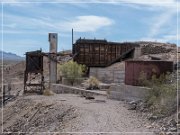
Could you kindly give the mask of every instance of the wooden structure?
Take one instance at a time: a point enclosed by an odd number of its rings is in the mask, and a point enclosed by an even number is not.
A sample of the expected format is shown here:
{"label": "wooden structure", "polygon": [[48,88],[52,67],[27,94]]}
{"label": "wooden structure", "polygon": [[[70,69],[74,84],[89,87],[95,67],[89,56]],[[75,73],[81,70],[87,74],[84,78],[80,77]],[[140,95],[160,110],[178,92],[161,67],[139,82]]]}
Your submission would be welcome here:
{"label": "wooden structure", "polygon": [[24,93],[29,92],[36,91],[40,93],[42,93],[44,88],[44,84],[43,67],[43,56],[41,50],[37,50],[39,51],[27,52],[26,55],[26,67],[24,77]]}
{"label": "wooden structure", "polygon": [[[42,50],[37,50],[39,51],[26,52],[26,67],[24,75],[24,93],[29,92],[39,92],[41,95],[45,88],[44,84],[43,67],[43,57],[48,57],[50,62],[54,62],[55,64],[54,68],[56,69],[56,66],[57,63],[62,64],[58,61],[57,60],[57,56],[66,56],[71,54],[61,53],[57,53],[51,52],[53,53],[45,53],[40,51]],[[56,75],[56,70],[55,70],[53,74],[50,74],[51,77],[52,75],[56,80],[56,76],[55,77],[53,75],[55,74]],[[53,83],[51,79],[50,82],[51,83]]]}
{"label": "wooden structure", "polygon": [[75,44],[73,44],[73,51],[74,61],[75,61],[80,64],[84,64],[89,67],[105,67],[110,65],[116,62],[132,57],[136,46],[140,46],[138,44],[126,42],[124,43],[111,42],[107,42],[107,40],[86,39],[81,39],[81,38],[77,40]]}

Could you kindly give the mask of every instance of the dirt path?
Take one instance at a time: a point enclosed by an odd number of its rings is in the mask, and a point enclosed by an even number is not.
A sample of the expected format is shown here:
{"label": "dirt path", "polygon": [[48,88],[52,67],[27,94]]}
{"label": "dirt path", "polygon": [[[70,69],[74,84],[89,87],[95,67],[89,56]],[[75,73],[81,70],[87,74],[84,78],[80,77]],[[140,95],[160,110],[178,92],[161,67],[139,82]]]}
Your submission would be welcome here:
{"label": "dirt path", "polygon": [[[123,102],[118,101],[110,100],[105,97],[98,96],[93,100],[88,100],[83,97],[77,95],[67,94],[58,94],[60,95],[48,96],[39,96],[37,95],[33,96],[19,97],[16,102],[9,103],[4,109],[4,122],[3,127],[5,132],[10,131],[19,132],[17,131],[26,132],[48,132],[46,131],[55,132],[115,132],[113,133],[122,132],[133,132],[139,134],[143,134],[138,132],[149,132],[153,131],[147,128],[149,122],[146,120],[141,118],[138,113],[129,110],[125,107]],[[42,119],[44,120],[42,123]],[[144,133],[145,134],[149,133]]]}

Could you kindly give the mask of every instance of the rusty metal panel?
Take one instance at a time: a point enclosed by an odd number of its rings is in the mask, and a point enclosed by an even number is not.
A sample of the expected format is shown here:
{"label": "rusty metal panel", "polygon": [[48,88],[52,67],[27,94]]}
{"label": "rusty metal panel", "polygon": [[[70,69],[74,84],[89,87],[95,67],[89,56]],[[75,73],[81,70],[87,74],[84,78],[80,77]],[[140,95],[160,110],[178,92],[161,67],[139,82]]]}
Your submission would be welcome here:
{"label": "rusty metal panel", "polygon": [[154,74],[158,77],[162,74],[164,74],[168,72],[173,72],[173,62],[171,61],[145,61],[131,60],[127,60],[129,61],[125,61],[125,84],[130,85],[139,85],[139,79],[141,72],[144,72],[146,74],[146,78],[149,79],[151,79],[153,74]]}

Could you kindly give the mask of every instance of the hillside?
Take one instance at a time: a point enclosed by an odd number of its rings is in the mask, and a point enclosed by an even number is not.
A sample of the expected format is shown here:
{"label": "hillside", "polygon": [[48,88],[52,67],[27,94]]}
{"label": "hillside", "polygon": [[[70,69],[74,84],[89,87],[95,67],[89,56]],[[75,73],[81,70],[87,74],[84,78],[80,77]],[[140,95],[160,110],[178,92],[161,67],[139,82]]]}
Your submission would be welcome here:
{"label": "hillside", "polygon": [[[0,51],[0,56],[2,56],[3,55],[3,60],[10,61],[21,61],[25,59],[25,58],[17,55],[13,53],[9,52]],[[0,57],[1,60],[2,58],[2,57]]]}

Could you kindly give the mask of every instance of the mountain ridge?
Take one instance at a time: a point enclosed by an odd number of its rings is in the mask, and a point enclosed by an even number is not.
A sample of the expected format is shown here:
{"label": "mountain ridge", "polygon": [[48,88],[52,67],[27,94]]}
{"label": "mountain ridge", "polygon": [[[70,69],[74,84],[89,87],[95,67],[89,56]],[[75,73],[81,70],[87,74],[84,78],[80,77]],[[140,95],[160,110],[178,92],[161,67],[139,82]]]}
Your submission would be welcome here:
{"label": "mountain ridge", "polygon": [[11,52],[7,52],[0,50],[0,59],[2,60],[3,57],[3,60],[11,60],[14,61],[12,60],[16,61],[20,61],[25,60],[25,58],[17,55],[17,54]]}

